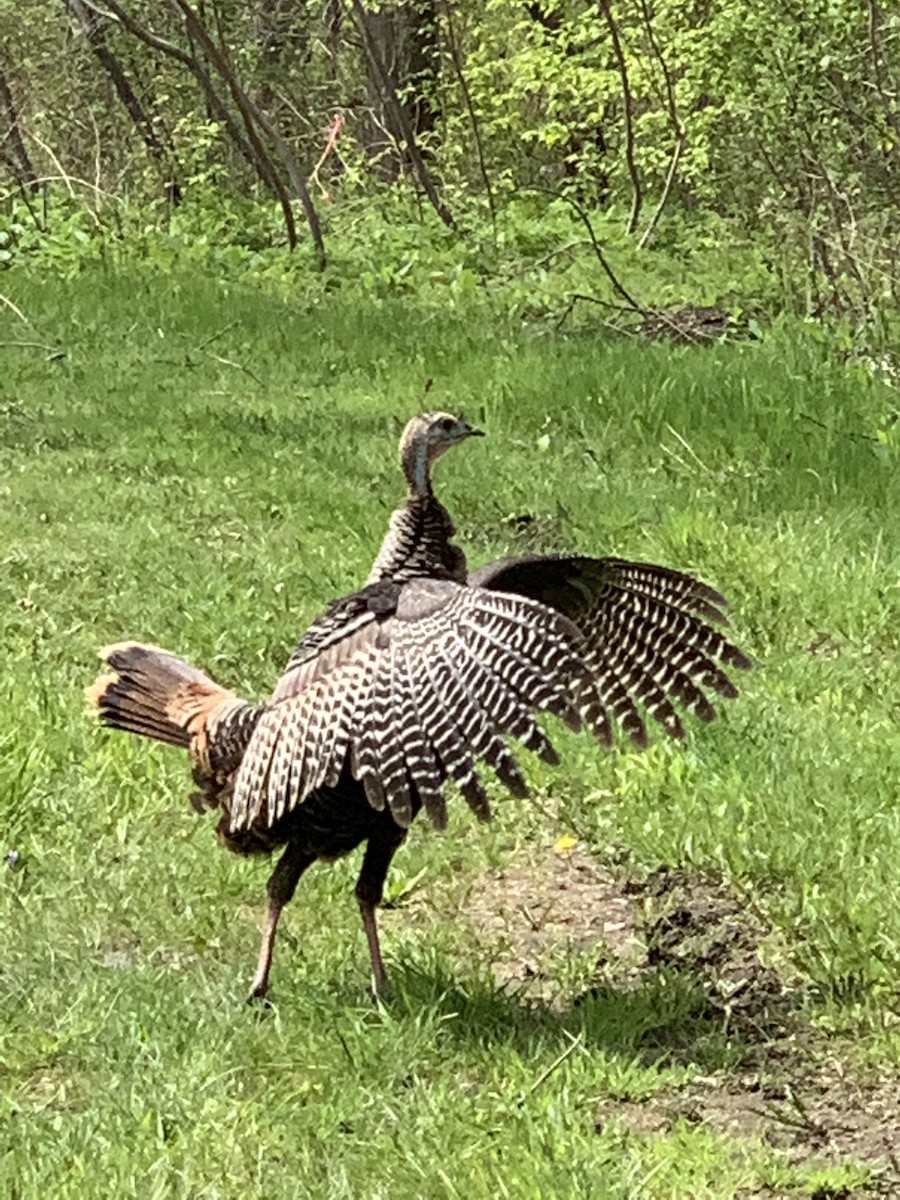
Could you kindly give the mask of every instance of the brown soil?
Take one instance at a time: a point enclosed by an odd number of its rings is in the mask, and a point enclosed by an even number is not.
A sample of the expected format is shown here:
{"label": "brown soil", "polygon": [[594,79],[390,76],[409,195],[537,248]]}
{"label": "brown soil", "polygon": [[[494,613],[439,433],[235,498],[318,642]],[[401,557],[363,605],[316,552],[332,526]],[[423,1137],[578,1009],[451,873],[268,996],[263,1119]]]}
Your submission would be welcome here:
{"label": "brown soil", "polygon": [[539,859],[514,864],[483,876],[462,909],[491,953],[491,968],[498,985],[513,985],[525,997],[563,1007],[566,1001],[558,980],[562,962],[587,950],[617,960],[625,971],[640,964],[646,955],[637,930],[635,906],[620,882],[577,846],[565,851],[554,851]]}
{"label": "brown soil", "polygon": [[[813,1160],[824,1163],[850,1158],[871,1168],[874,1177],[866,1195],[900,1197],[900,1078],[863,1078],[835,1057],[826,1037],[801,1016],[804,982],[789,966],[789,958],[760,909],[713,877],[664,869],[639,882],[618,879],[576,845],[484,874],[461,910],[488,956],[495,979],[528,1000],[564,1012],[583,1002],[594,990],[614,988],[626,993],[647,984],[656,972],[688,980],[698,997],[688,1036],[663,1030],[647,1056],[698,1066],[702,1073],[683,1089],[657,1094],[642,1101],[604,1101],[596,1113],[598,1129],[611,1123],[647,1137],[664,1133],[680,1122],[704,1124],[721,1133],[768,1143],[797,1163]],[[594,962],[597,985],[581,995],[565,992],[562,967],[576,955],[580,964]],[[703,1070],[705,1034],[728,1047],[730,1069]]]}

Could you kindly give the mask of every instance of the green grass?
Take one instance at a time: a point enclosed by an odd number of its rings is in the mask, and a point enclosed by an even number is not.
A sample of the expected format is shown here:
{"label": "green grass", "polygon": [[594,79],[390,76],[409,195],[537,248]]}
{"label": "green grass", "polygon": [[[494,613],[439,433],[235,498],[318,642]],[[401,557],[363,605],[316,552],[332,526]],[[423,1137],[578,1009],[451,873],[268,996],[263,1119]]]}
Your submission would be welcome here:
{"label": "green grass", "polygon": [[[900,550],[898,457],[876,439],[897,402],[888,390],[829,364],[821,347],[800,336],[692,351],[581,334],[567,338],[406,301],[354,308],[345,294],[314,305],[199,278],[94,272],[66,282],[8,274],[3,286],[32,324],[5,315],[0,341],[47,345],[0,345],[0,613],[4,659],[0,690],[0,852],[18,850],[17,865],[0,869],[0,1195],[355,1197],[726,1197],[865,1187],[870,1166],[797,1162],[756,1138],[735,1139],[688,1121],[651,1135],[596,1118],[599,1106],[649,1097],[742,1061],[741,1034],[711,1033],[693,984],[664,973],[633,988],[597,985],[592,962],[563,963],[558,986],[578,1005],[546,1010],[493,983],[485,943],[461,911],[489,868],[551,851],[562,830],[637,877],[661,863],[714,869],[768,916],[778,968],[801,982],[799,1020],[851,1070],[897,1075],[900,955],[900,736]],[[397,860],[394,891],[422,870],[418,903],[385,914],[383,942],[398,996],[386,1007],[369,1000],[366,951],[352,897],[353,862],[311,872],[287,914],[274,968],[275,1008],[256,1012],[240,1003],[254,960],[267,868],[224,854],[186,803],[187,767],[177,752],[98,731],[83,715],[82,687],[94,676],[97,646],[126,636],[156,642],[189,657],[244,694],[266,694],[299,633],[325,602],[363,579],[401,489],[393,449],[404,419],[423,406],[463,408],[491,434],[440,463],[439,486],[473,562],[530,547],[624,554],[694,570],[729,594],[737,638],[760,661],[738,700],[682,746],[606,754],[566,734],[562,770],[529,764],[537,803],[501,801],[487,830],[458,810],[444,838],[420,824]]]}

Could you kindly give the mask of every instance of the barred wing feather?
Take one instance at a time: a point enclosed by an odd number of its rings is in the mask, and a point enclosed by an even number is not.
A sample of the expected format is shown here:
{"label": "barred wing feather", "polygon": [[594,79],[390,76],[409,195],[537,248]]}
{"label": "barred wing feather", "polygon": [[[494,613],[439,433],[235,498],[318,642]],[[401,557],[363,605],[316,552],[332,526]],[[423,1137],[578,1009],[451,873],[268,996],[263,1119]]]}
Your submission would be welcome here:
{"label": "barred wing feather", "polygon": [[562,613],[576,624],[586,640],[585,662],[593,670],[600,696],[622,728],[640,744],[642,725],[640,705],[673,737],[683,737],[684,728],[676,703],[701,719],[710,721],[716,712],[704,689],[729,698],[737,695],[737,689],[721,665],[747,670],[752,661],[716,628],[727,624],[722,594],[691,575],[663,567],[611,558],[528,556],[489,564],[469,574],[469,585],[534,598]]}
{"label": "barred wing feather", "polygon": [[553,763],[556,751],[534,717],[539,710],[554,713],[573,729],[588,728],[608,744],[613,730],[584,655],[587,648],[579,631],[565,616],[528,597],[491,592],[441,580],[417,579],[397,588],[393,612],[384,604],[365,621],[357,610],[343,649],[336,638],[327,638],[328,670],[322,671],[314,653],[294,660],[292,682],[282,681],[249,746],[237,778],[231,818],[233,830],[272,825],[321,786],[333,784],[348,758],[353,775],[362,781],[371,804],[378,810],[388,805],[395,820],[405,828],[413,818],[416,797],[439,827],[446,822],[442,785],[452,778],[476,814],[488,816],[488,799],[476,765],[483,760],[513,794],[525,794],[525,780],[505,738],[511,735]]}

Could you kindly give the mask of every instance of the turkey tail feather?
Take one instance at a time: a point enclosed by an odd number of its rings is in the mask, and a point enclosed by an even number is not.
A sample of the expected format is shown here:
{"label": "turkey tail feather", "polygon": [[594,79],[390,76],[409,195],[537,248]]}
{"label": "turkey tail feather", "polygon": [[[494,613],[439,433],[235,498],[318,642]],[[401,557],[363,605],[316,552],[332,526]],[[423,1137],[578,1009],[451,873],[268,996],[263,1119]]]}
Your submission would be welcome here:
{"label": "turkey tail feather", "polygon": [[171,654],[156,647],[128,641],[106,647],[99,654],[112,671],[101,675],[85,692],[89,706],[96,710],[103,725],[185,748],[223,704],[234,705],[235,694],[219,686],[203,672]]}

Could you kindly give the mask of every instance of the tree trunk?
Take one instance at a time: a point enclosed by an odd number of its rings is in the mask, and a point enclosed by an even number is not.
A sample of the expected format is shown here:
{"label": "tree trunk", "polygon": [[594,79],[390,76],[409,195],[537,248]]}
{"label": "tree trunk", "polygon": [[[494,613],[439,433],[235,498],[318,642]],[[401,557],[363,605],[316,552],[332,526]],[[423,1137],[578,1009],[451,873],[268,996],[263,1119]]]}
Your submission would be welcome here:
{"label": "tree trunk", "polygon": [[[436,97],[436,88],[440,67],[437,14],[434,0],[391,0],[378,7],[365,7],[366,23],[371,40],[394,90],[398,95],[407,122],[417,140],[434,132],[440,112]],[[408,160],[403,123],[387,98],[378,72],[369,57],[367,64],[367,92],[371,119],[362,137],[375,170],[385,179],[394,180]]]}
{"label": "tree trunk", "polygon": [[399,95],[390,73],[390,67],[382,60],[381,50],[375,41],[369,28],[369,20],[361,0],[351,0],[353,11],[365,46],[368,68],[380,85],[380,99],[384,104],[385,112],[390,114],[402,139],[402,146],[413,173],[442,221],[450,228],[455,228],[454,218],[442,199],[428,170],[406,108]]}
{"label": "tree trunk", "polygon": [[5,132],[0,125],[0,157],[6,162],[23,192],[27,191],[34,193],[40,190],[40,185],[22,136],[17,109],[4,71],[0,68],[0,99],[6,120]]}

